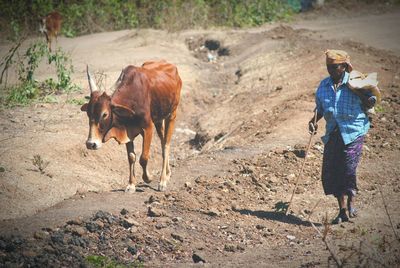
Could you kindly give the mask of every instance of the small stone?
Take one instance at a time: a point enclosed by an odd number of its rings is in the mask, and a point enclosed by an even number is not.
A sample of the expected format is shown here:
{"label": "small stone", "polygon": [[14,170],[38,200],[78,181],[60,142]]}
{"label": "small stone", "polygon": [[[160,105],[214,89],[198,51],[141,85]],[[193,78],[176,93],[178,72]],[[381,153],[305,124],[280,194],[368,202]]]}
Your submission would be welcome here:
{"label": "small stone", "polygon": [[133,226],[140,226],[140,223],[139,223],[135,220],[133,218],[129,217],[129,218],[124,219],[121,224],[123,227],[128,228],[132,227]]}
{"label": "small stone", "polygon": [[157,223],[155,226],[155,228],[159,230],[167,227],[168,226],[164,223]]}
{"label": "small stone", "polygon": [[183,235],[176,233],[171,233],[171,237],[178,241],[183,242],[184,240],[184,239]]}
{"label": "small stone", "polygon": [[149,207],[148,210],[148,216],[153,217],[160,217],[164,215],[165,215],[164,211],[162,211],[162,210],[151,207]]}
{"label": "small stone", "polygon": [[212,208],[206,213],[206,214],[210,216],[219,216],[221,215],[220,211],[216,210],[218,209]]}
{"label": "small stone", "polygon": [[303,194],[306,190],[304,187],[300,186],[298,186],[295,192],[297,194]]}
{"label": "small stone", "polygon": [[363,145],[363,149],[368,152],[370,152],[370,149],[367,145]]}
{"label": "small stone", "polygon": [[303,209],[302,212],[304,215],[310,215],[311,213],[311,211],[307,209]]}
{"label": "small stone", "polygon": [[191,186],[190,182],[185,182],[185,185],[184,183],[185,188],[190,188]]}
{"label": "small stone", "polygon": [[274,184],[272,183],[277,183],[279,180],[276,176],[272,175],[267,179],[267,182],[271,183]]}
{"label": "small stone", "polygon": [[193,253],[192,258],[192,259],[194,263],[198,263],[203,262],[201,263],[206,263],[205,259],[198,253]]}
{"label": "small stone", "polygon": [[81,218],[76,218],[78,219],[73,219],[68,221],[67,224],[72,225],[82,225],[83,221],[83,219]]}
{"label": "small stone", "polygon": [[86,229],[90,232],[92,233],[98,231],[99,227],[98,229],[98,225],[92,222],[88,222],[87,224],[86,222]]}
{"label": "small stone", "polygon": [[292,180],[293,179],[296,177],[295,174],[292,173],[288,175],[287,178],[288,180]]}
{"label": "small stone", "polygon": [[290,240],[294,240],[297,238],[295,236],[291,235],[287,235],[286,237]]}
{"label": "small stone", "polygon": [[241,245],[237,245],[237,249],[241,251],[244,251],[245,249],[245,247]]}
{"label": "small stone", "polygon": [[58,233],[54,233],[51,237],[51,241],[56,244],[59,244],[64,245],[65,243],[64,238],[64,234],[61,232],[56,232]]}
{"label": "small stone", "polygon": [[256,229],[261,230],[266,228],[266,226],[258,224],[256,225]]}
{"label": "small stone", "polygon": [[390,145],[389,142],[384,142],[381,146],[382,148],[386,148],[391,146]]}
{"label": "small stone", "polygon": [[147,201],[144,203],[151,204],[155,202],[158,202],[159,201],[158,198],[153,195],[151,195],[148,200],[149,201]]}
{"label": "small stone", "polygon": [[180,217],[173,217],[172,220],[174,222],[178,222],[182,221],[182,218]]}
{"label": "small stone", "polygon": [[37,254],[37,253],[31,250],[24,250],[22,253],[23,256],[25,257],[32,258],[38,255]]}
{"label": "small stone", "polygon": [[54,254],[56,251],[57,250],[50,245],[46,245],[43,247],[43,251],[48,252],[46,253]]}
{"label": "small stone", "polygon": [[48,237],[49,235],[49,233],[45,231],[36,231],[33,236],[34,236],[35,239],[39,239],[42,240]]}
{"label": "small stone", "polygon": [[127,251],[131,253],[132,255],[136,255],[137,253],[137,249],[136,248],[132,246],[128,246]]}
{"label": "small stone", "polygon": [[239,211],[240,209],[238,205],[236,204],[232,204],[231,207],[232,211]]}
{"label": "small stone", "polygon": [[231,252],[235,252],[236,250],[236,246],[231,244],[225,244],[224,249],[226,251]]}
{"label": "small stone", "polygon": [[76,227],[72,232],[72,233],[77,235],[79,236],[83,236],[86,232],[86,230],[82,227]]}
{"label": "small stone", "polygon": [[96,220],[96,223],[100,229],[104,228],[104,223],[102,221],[98,220]]}
{"label": "small stone", "polygon": [[208,182],[207,181],[207,178],[204,176],[200,176],[196,178],[195,181],[195,182],[199,184],[204,183]]}
{"label": "small stone", "polygon": [[130,212],[124,208],[120,211],[121,216],[122,215],[126,215]]}

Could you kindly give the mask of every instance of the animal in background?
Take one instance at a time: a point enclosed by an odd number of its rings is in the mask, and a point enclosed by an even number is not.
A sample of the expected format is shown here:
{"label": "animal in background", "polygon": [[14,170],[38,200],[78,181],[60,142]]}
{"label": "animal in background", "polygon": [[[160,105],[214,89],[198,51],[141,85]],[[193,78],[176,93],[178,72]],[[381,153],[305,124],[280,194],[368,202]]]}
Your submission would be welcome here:
{"label": "animal in background", "polygon": [[142,178],[148,184],[151,180],[147,165],[150,155],[150,148],[154,125],[161,141],[162,153],[162,168],[158,190],[165,191],[167,182],[171,176],[169,161],[170,143],[175,122],[177,109],[179,102],[182,82],[175,65],[162,61],[146,62],[140,67],[130,65],[123,69],[115,85],[116,89],[111,96],[104,92],[99,91],[87,68],[87,73],[91,95],[90,101],[81,107],[81,111],[85,111],[89,118],[89,133],[86,143],[86,148],[94,150],[100,148],[102,144],[113,138],[120,144],[126,144],[130,175],[126,191],[134,192],[136,184],[135,168],[136,155],[134,149],[134,138],[140,134],[143,138],[142,143],[142,152],[139,162],[143,169]]}
{"label": "animal in background", "polygon": [[40,27],[40,32],[44,33],[46,37],[48,48],[50,52],[52,51],[51,47],[52,45],[52,41],[55,39],[57,43],[57,39],[58,35],[61,31],[62,17],[60,13],[56,11],[53,11],[48,14],[45,17],[41,18]]}

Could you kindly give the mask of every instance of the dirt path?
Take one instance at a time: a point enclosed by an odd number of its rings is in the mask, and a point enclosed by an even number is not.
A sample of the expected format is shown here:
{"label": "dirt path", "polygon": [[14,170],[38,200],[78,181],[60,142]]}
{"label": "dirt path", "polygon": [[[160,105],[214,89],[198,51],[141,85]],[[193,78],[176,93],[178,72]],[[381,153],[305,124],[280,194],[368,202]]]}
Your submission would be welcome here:
{"label": "dirt path", "polygon": [[323,16],[313,19],[303,20],[293,26],[297,29],[305,28],[314,31],[323,38],[341,40],[348,40],[361,43],[379,49],[390,51],[398,56],[400,55],[400,46],[398,45],[400,41],[400,22],[397,12],[390,12],[392,13],[380,14],[375,14],[361,15],[356,13],[348,17],[341,17],[340,14]]}
{"label": "dirt path", "polygon": [[[347,253],[338,249],[360,242],[360,237],[376,246],[386,239],[392,243],[393,234],[380,195],[381,189],[398,233],[400,216],[398,186],[400,153],[399,102],[400,69],[399,10],[378,14],[363,13],[349,18],[347,13],[326,16],[323,10],[308,14],[289,24],[276,24],[245,30],[191,31],[173,33],[151,30],[123,31],[90,35],[71,39],[61,38],[59,45],[70,53],[75,70],[74,81],[82,86],[83,91],[59,97],[61,103],[36,105],[5,110],[0,113],[0,166],[6,170],[0,173],[0,232],[2,236],[19,234],[29,238],[43,228],[51,237],[59,259],[69,263],[66,251],[77,250],[79,256],[101,254],[116,256],[123,262],[139,260],[152,266],[189,266],[195,252],[213,266],[306,266],[325,266],[329,255],[315,231],[308,223],[307,218],[319,225],[324,216],[333,217],[336,212],[335,200],[323,195],[319,179],[322,146],[320,142],[323,125],[318,135],[290,216],[284,217],[273,208],[279,201],[288,201],[308,138],[305,126],[312,114],[314,90],[325,74],[323,51],[327,48],[337,47],[349,51],[356,69],[378,72],[385,99],[381,109],[373,120],[374,127],[368,136],[360,171],[360,209],[364,212],[354,223],[333,228],[330,239],[343,258]],[[84,148],[87,131],[87,118],[77,105],[65,103],[66,98],[79,99],[88,94],[84,71],[86,63],[96,72],[106,75],[106,88],[110,87],[122,68],[129,64],[140,65],[144,60],[164,58],[177,65],[184,84],[178,120],[172,146],[171,162],[173,175],[166,193],[156,192],[161,161],[159,140],[154,137],[151,164],[154,180],[150,185],[140,184],[136,193],[128,194],[121,191],[127,183],[128,172],[125,147],[109,141],[100,151],[89,151]],[[135,230],[129,228],[126,238],[133,233],[142,253],[127,254],[127,245],[114,244],[119,253],[97,247],[91,231],[88,236],[81,234],[88,244],[82,248],[74,242],[71,249],[66,237],[61,244],[54,245],[54,235],[62,231],[65,237],[74,233],[66,222],[76,219],[82,228],[100,220],[91,218],[98,211],[112,213],[123,224],[122,209],[126,209],[139,225]],[[230,50],[230,55],[218,58],[216,63],[209,63],[200,47],[206,39],[215,39]],[[39,155],[50,164],[42,175],[32,163],[33,155]],[[200,151],[190,145],[196,132],[210,139]],[[34,257],[52,260],[51,253],[40,255],[38,248],[26,242]],[[44,64],[39,70],[38,79],[47,77],[51,71]],[[108,229],[115,233],[106,239],[117,242],[114,234],[124,232],[111,224]],[[163,210],[163,217],[150,216],[149,208]],[[381,256],[386,262],[388,253],[399,252],[398,243]],[[139,139],[134,143],[139,155],[141,147]],[[28,253],[18,259],[30,262]],[[11,240],[0,240],[0,249]],[[141,172],[138,164],[136,169],[140,180]],[[46,243],[46,238],[37,239],[41,243]]]}

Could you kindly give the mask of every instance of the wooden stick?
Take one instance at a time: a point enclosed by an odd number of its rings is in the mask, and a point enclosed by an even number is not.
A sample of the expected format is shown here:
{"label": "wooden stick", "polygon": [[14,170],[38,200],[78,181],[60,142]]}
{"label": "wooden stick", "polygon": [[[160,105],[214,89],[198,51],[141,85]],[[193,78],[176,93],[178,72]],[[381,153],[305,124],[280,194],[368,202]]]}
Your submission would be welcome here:
{"label": "wooden stick", "polygon": [[[300,171],[295,183],[295,186],[286,210],[285,215],[289,215],[288,214],[290,210],[290,207],[292,203],[293,198],[297,189],[299,180],[303,173],[304,168],[309,150],[311,146],[313,135],[314,137],[315,131],[312,133],[311,133],[306,151],[305,150],[305,155]],[[317,110],[315,107],[314,112],[314,116],[313,118],[314,122],[314,126],[316,125],[317,117]]]}

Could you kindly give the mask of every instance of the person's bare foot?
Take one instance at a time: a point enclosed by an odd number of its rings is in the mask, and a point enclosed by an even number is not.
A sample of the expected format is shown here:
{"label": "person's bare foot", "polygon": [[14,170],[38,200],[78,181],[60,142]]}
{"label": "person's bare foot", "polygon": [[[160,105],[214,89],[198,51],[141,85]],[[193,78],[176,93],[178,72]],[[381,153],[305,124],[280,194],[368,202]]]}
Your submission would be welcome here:
{"label": "person's bare foot", "polygon": [[347,202],[347,206],[349,213],[349,217],[352,218],[353,218],[357,217],[358,211],[354,206],[354,198],[355,200],[354,196],[349,196]]}
{"label": "person's bare foot", "polygon": [[348,222],[349,220],[349,219],[346,213],[346,209],[341,209],[338,215],[332,222],[332,224],[339,224],[343,222]]}
{"label": "person's bare foot", "polygon": [[348,208],[349,212],[349,217],[352,218],[353,218],[357,217],[358,213],[358,210],[357,209],[353,207],[350,207]]}

